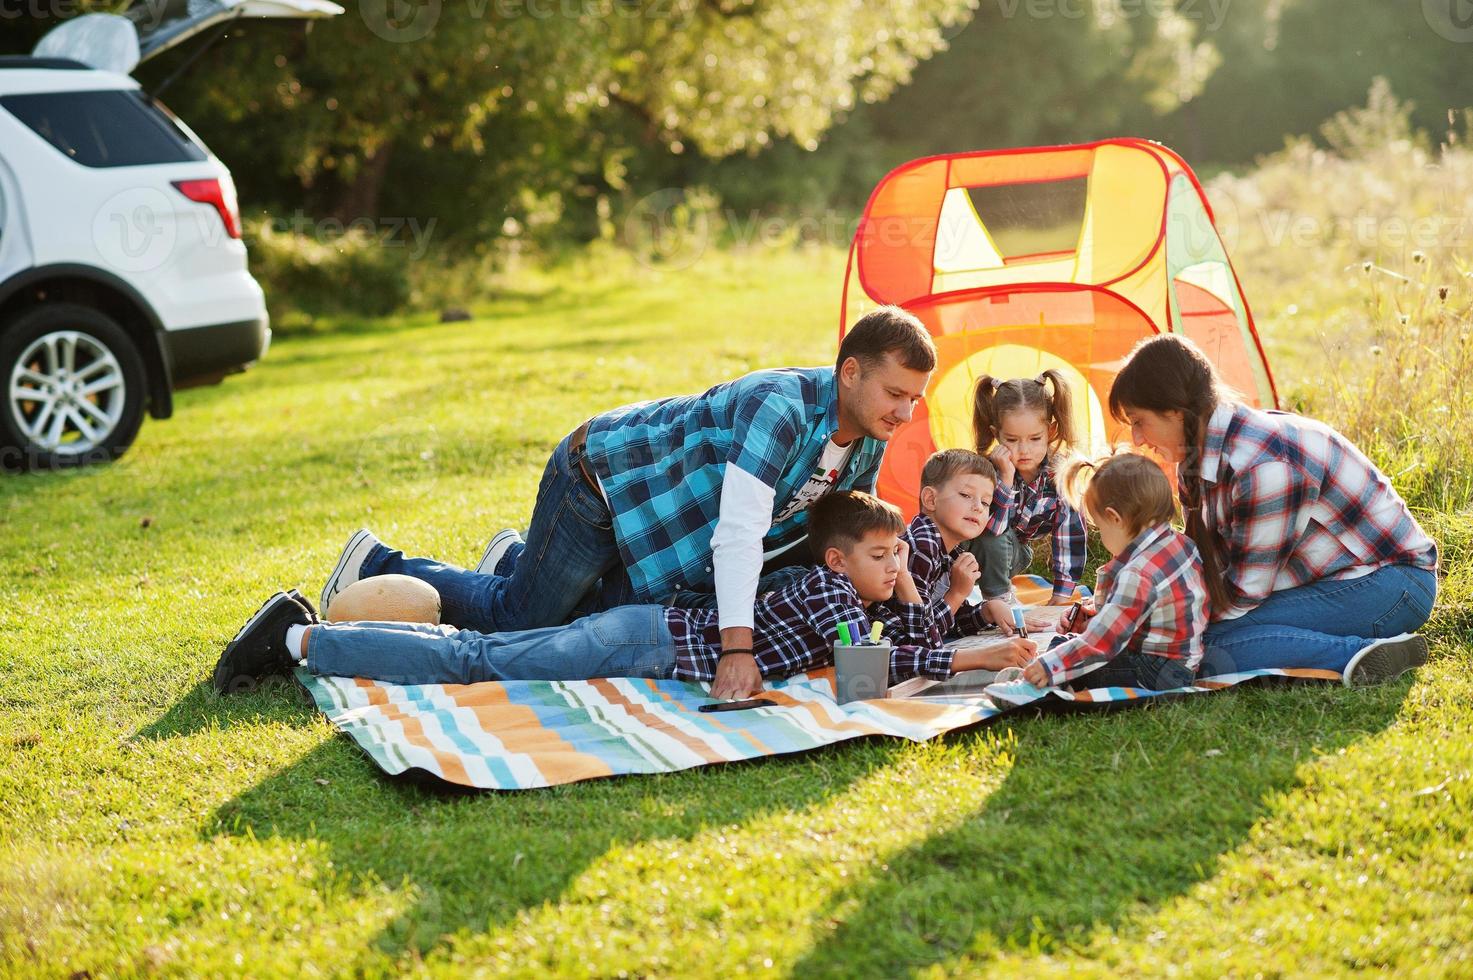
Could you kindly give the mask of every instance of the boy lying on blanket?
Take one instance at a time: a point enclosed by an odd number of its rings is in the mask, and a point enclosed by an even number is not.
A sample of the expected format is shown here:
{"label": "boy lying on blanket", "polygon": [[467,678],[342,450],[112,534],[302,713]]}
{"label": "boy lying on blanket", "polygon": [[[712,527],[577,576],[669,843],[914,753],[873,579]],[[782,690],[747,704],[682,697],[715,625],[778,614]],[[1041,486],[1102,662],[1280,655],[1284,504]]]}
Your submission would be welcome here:
{"label": "boy lying on blanket", "polygon": [[[600,677],[641,677],[710,682],[722,651],[716,611],[635,604],[590,615],[564,626],[485,634],[440,625],[372,622],[323,623],[300,595],[279,592],[266,601],[226,647],[213,673],[214,688],[222,694],[253,689],[260,679],[305,665],[313,674],[363,677],[400,684],[464,684],[490,680],[576,680]],[[846,624],[853,635],[868,635],[872,619],[880,622],[892,643],[891,682],[918,675],[944,679],[957,671],[1018,666],[1030,662],[1037,646],[1019,637],[982,648],[953,651],[942,647],[942,634],[908,571],[908,547],[898,538],[905,526],[898,509],[864,492],[831,492],[810,509],[809,542],[822,563],[801,580],[758,599],[752,651],[725,650],[753,654],[764,677],[779,678],[830,664],[839,624]]]}

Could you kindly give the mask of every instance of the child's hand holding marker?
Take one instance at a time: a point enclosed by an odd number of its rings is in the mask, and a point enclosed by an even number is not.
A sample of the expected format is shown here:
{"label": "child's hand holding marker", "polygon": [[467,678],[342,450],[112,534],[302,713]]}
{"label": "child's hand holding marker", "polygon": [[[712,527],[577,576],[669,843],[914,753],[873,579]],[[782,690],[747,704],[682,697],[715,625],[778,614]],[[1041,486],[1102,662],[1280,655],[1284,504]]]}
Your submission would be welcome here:
{"label": "child's hand holding marker", "polygon": [[997,626],[1000,632],[1005,636],[1013,636],[1016,631],[1011,620],[1010,606],[1003,598],[986,600],[983,606],[983,618]]}

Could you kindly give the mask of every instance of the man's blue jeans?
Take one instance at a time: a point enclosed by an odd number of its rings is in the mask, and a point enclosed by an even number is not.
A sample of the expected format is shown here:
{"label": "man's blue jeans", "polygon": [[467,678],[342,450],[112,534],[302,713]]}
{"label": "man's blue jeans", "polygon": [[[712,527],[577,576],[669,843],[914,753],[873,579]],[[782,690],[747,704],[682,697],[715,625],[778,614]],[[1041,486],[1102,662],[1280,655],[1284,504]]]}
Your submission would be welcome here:
{"label": "man's blue jeans", "polygon": [[[552,453],[542,476],[525,543],[509,576],[485,575],[428,559],[407,557],[401,552],[381,545],[374,547],[361,566],[360,578],[386,574],[403,574],[427,582],[440,593],[442,621],[480,634],[558,626],[566,622],[589,590],[613,569],[623,571],[607,504],[597,490],[588,485],[568,447],[570,437],[565,437]],[[621,575],[611,577],[612,583],[625,581]]]}
{"label": "man's blue jeans", "polygon": [[1373,640],[1418,630],[1429,618],[1437,592],[1436,573],[1408,565],[1387,565],[1366,576],[1354,579],[1322,581],[1273,593],[1265,602],[1240,618],[1209,624],[1204,637],[1206,652],[1198,672],[1200,677],[1265,668],[1312,668],[1343,671],[1354,654]]}
{"label": "man's blue jeans", "polygon": [[584,617],[564,626],[485,634],[444,625],[369,622],[313,625],[308,632],[307,665],[313,674],[362,677],[399,684],[463,684],[494,680],[578,680],[602,677],[670,678],[675,668],[676,646],[665,620],[665,608],[657,605],[631,605]]}

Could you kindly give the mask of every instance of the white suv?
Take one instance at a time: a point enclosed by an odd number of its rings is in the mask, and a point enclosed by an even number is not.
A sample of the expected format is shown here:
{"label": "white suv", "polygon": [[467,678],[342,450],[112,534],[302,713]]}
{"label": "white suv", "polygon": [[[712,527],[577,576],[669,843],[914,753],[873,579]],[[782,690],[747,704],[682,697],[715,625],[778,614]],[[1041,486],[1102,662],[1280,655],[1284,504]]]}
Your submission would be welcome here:
{"label": "white suv", "polygon": [[261,288],[248,272],[234,187],[229,171],[187,127],[128,76],[138,62],[215,26],[226,29],[235,17],[324,17],[343,12],[324,0],[158,0],[129,8],[128,15],[88,14],[65,22],[43,38],[30,56],[0,57],[0,379],[6,390],[0,405],[0,468],[53,468],[115,458],[133,442],[145,410],[157,419],[170,416],[174,389],[217,380],[261,358],[271,336]]}

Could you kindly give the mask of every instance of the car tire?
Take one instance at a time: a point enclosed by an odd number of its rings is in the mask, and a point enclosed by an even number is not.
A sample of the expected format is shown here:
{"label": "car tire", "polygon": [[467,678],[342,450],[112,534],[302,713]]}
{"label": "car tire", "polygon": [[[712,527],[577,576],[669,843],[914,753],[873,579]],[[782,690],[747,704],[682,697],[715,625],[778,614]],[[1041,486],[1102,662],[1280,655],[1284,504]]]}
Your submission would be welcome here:
{"label": "car tire", "polygon": [[116,459],[131,445],[141,425],[146,398],[144,365],[134,342],[117,322],[97,309],[74,303],[52,303],[30,308],[0,329],[0,468],[13,471],[68,468]]}

